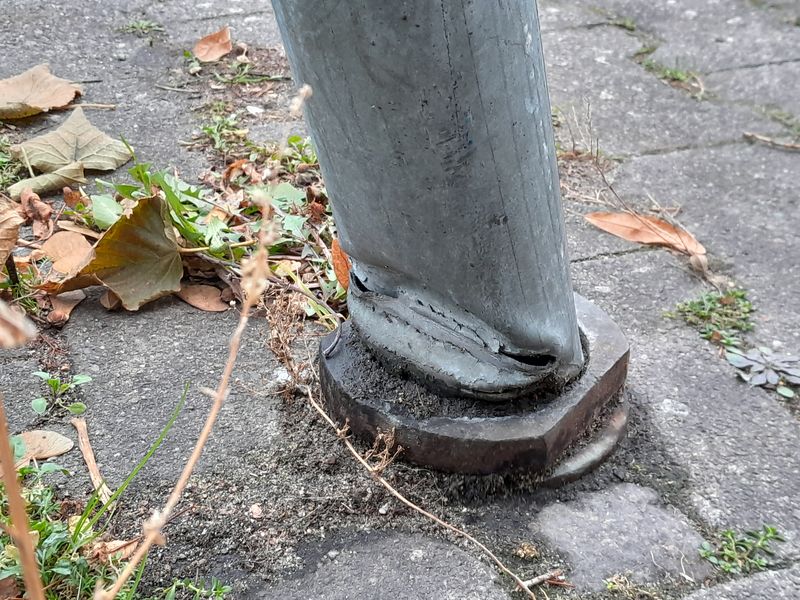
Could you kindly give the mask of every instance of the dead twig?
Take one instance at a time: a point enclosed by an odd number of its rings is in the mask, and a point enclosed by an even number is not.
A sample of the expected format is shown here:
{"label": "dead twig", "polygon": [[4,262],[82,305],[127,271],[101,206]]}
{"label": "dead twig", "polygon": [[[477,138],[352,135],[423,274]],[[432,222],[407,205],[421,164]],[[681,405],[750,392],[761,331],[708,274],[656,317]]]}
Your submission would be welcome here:
{"label": "dead twig", "polygon": [[542,584],[548,581],[548,580],[555,579],[561,576],[563,573],[561,569],[556,569],[538,576],[528,580],[522,582],[525,586],[529,588],[537,586]]}
{"label": "dead twig", "polygon": [[111,110],[115,110],[118,106],[115,104],[87,103],[73,103],[65,106],[64,109],[87,108],[92,109]]}
{"label": "dead twig", "polygon": [[800,151],[800,144],[796,143],[784,142],[779,141],[772,138],[749,132],[744,132],[742,137],[751,142],[759,142],[769,146],[784,150],[793,151]]}
{"label": "dead twig", "polygon": [[3,396],[0,392],[0,466],[2,466],[2,479],[5,486],[11,520],[11,536],[19,552],[25,586],[26,596],[29,600],[44,600],[44,593],[40,575],[35,556],[35,547],[30,534],[25,502],[21,495],[21,490],[14,463],[9,434]]}
{"label": "dead twig", "polygon": [[107,504],[112,496],[112,492],[106,484],[97,466],[94,453],[88,437],[88,431],[85,419],[81,418],[72,418],[71,423],[77,431],[78,435],[78,444],[90,475],[90,478],[94,488],[97,492],[99,498],[103,505]]}

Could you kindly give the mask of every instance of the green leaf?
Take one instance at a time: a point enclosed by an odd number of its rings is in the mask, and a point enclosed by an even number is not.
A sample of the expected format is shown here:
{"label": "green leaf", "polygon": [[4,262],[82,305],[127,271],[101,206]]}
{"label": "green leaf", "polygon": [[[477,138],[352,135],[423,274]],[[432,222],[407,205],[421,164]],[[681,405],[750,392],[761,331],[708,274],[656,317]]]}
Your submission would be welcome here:
{"label": "green leaf", "polygon": [[216,217],[213,217],[206,227],[204,240],[206,245],[210,247],[212,252],[219,252],[225,248],[225,240],[222,234],[226,230],[227,226],[223,221]]}
{"label": "green leaf", "polygon": [[91,196],[92,204],[92,215],[96,224],[100,229],[105,230],[111,227],[119,218],[123,212],[122,208],[111,195],[107,194],[96,195]]}
{"label": "green leaf", "polygon": [[31,406],[34,412],[40,415],[44,415],[47,411],[47,406],[48,404],[46,398],[40,397],[35,399],[31,402]]}
{"label": "green leaf", "polygon": [[44,475],[56,472],[60,472],[66,474],[70,472],[56,463],[46,462],[39,465],[38,470],[38,475]]}
{"label": "green leaf", "polygon": [[304,232],[303,227],[307,220],[307,216],[293,215],[287,215],[283,220],[283,229],[296,238],[303,240],[305,240],[307,236],[306,232]]}
{"label": "green leaf", "polygon": [[794,398],[796,394],[794,390],[786,386],[779,386],[775,389],[777,393],[782,396],[789,399]]}
{"label": "green leaf", "polygon": [[78,415],[85,413],[87,406],[82,402],[75,402],[68,405],[67,409],[71,414]]}
{"label": "green leaf", "polygon": [[84,374],[77,374],[72,378],[71,383],[74,387],[75,386],[83,385],[92,381],[91,377]]}
{"label": "green leaf", "polygon": [[10,437],[14,458],[14,462],[16,462],[24,456],[25,452],[25,445],[24,440],[20,435],[15,435]]}
{"label": "green leaf", "polygon": [[33,372],[32,375],[39,377],[44,380],[47,381],[51,378],[51,374],[46,372],[40,371],[36,371],[38,372]]}

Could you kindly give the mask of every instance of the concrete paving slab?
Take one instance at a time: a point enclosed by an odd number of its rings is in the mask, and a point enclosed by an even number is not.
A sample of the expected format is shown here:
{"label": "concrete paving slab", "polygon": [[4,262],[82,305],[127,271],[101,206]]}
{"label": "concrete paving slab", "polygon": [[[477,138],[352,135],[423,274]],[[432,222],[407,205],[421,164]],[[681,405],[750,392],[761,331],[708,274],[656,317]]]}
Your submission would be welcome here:
{"label": "concrete paving slab", "polygon": [[791,257],[800,256],[800,238],[797,233],[800,222],[800,206],[796,192],[797,174],[800,170],[800,155],[763,146],[743,143],[722,147],[671,153],[665,155],[638,157],[627,162],[615,174],[615,188],[625,197],[635,200],[651,194],[664,206],[682,206],[678,220],[703,243],[711,255],[721,259],[729,272],[740,285],[749,290],[756,307],[754,337],[767,345],[777,339],[790,352],[800,348],[800,305],[796,300],[800,291],[800,265]]}
{"label": "concrete paving slab", "polygon": [[331,600],[360,600],[370,598],[401,598],[409,600],[504,600],[512,598],[497,585],[497,574],[472,554],[452,545],[433,540],[422,535],[396,534],[372,536],[337,550],[331,550],[314,572],[300,579],[289,581],[256,597],[266,600],[303,600],[316,597]]}
{"label": "concrete paving slab", "polygon": [[542,509],[536,520],[536,526],[541,534],[554,549],[567,556],[571,567],[568,579],[581,590],[605,590],[604,580],[617,575],[626,575],[631,581],[641,584],[658,582],[663,579],[701,581],[712,572],[710,566],[696,552],[704,540],[683,515],[673,508],[659,506],[657,494],[652,490],[631,484],[621,484],[600,492],[585,494],[574,502],[550,504]]}
{"label": "concrete paving slab", "polygon": [[[704,72],[800,59],[800,30],[791,23],[774,17],[770,12],[744,0],[677,0],[647,3],[636,0],[604,0],[600,5],[619,17],[631,19],[640,31],[653,37],[660,43],[652,58],[668,66]],[[585,0],[582,5],[587,8],[596,4],[590,0]]]}
{"label": "concrete paving slab", "polygon": [[[202,387],[215,388],[227,356],[228,340],[238,318],[234,311],[226,313],[205,313],[188,307],[177,299],[166,299],[151,304],[136,313],[109,313],[94,300],[88,300],[79,306],[64,331],[72,355],[74,372],[89,374],[94,380],[82,390],[99,468],[112,486],[116,486],[130,471],[156,437],[180,399],[185,383],[190,385],[187,404],[159,455],[141,475],[145,478],[169,478],[179,471],[189,454],[212,401],[198,390]],[[266,346],[267,326],[263,319],[254,319],[234,372],[230,394],[200,465],[200,473],[234,462],[270,447],[277,430],[275,387],[287,376]]]}
{"label": "concrete paving slab", "polygon": [[708,589],[701,590],[686,596],[685,600],[794,600],[800,597],[800,568],[793,567],[788,569],[759,573],[745,578],[720,584]]}
{"label": "concrete paving slab", "polygon": [[[800,457],[795,450],[800,425],[773,393],[749,387],[736,377],[734,370],[719,356],[717,350],[691,329],[662,315],[678,301],[697,294],[697,281],[667,253],[648,253],[585,262],[572,266],[575,288],[611,314],[631,341],[631,360],[628,383],[634,404],[645,410],[654,428],[653,434],[666,449],[673,460],[690,474],[684,496],[687,512],[713,528],[760,529],[763,524],[776,526],[790,541],[777,549],[784,556],[797,556],[800,549],[800,519],[795,500],[800,490]],[[600,287],[605,294],[591,293]]]}
{"label": "concrete paving slab", "polygon": [[591,138],[596,138],[602,151],[611,156],[651,153],[666,149],[723,143],[738,139],[742,130],[774,131],[780,129],[777,125],[745,108],[724,106],[711,102],[692,99],[687,92],[672,87],[646,71],[631,58],[642,44],[637,38],[616,27],[600,27],[591,29],[574,29],[554,31],[543,34],[552,104],[562,113],[572,129],[572,135],[586,148]]}
{"label": "concrete paving slab", "polygon": [[724,100],[749,105],[758,105],[787,117],[794,117],[800,120],[800,62],[790,62],[782,64],[774,64],[751,68],[722,71],[709,74],[703,79],[710,91]]}

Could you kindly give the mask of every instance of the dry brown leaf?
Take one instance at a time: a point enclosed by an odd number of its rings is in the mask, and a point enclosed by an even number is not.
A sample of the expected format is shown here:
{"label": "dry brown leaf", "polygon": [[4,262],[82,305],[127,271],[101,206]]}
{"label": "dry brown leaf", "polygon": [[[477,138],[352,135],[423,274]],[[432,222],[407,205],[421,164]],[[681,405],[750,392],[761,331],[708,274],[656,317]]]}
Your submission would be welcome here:
{"label": "dry brown leaf", "polygon": [[65,186],[62,190],[64,202],[69,208],[75,209],[79,204],[83,204],[85,206],[91,206],[91,200],[79,191],[72,190],[69,186]]}
{"label": "dry brown leaf", "polygon": [[64,454],[69,451],[74,447],[74,443],[68,438],[56,432],[47,430],[32,430],[19,434],[23,441],[25,451],[19,462],[34,460],[43,460]]}
{"label": "dry brown leaf", "polygon": [[687,255],[703,255],[707,252],[692,234],[659,218],[628,212],[613,213],[609,212],[594,212],[585,215],[586,220],[600,229],[625,240],[644,244],[665,246]]}
{"label": "dry brown leaf", "polygon": [[34,115],[67,105],[78,95],[83,91],[79,86],[51,74],[46,63],[36,66],[21,74],[8,79],[0,80],[0,119],[18,119]]}
{"label": "dry brown leaf", "polygon": [[77,224],[71,221],[62,220],[55,222],[59,229],[66,231],[74,232],[93,239],[100,239],[103,235],[99,233]]}
{"label": "dry brown leaf", "polygon": [[66,275],[76,271],[86,264],[87,258],[92,251],[92,246],[81,233],[70,231],[58,231],[44,242],[41,248],[41,253],[52,261],[52,267],[61,274]]}
{"label": "dry brown leaf", "polygon": [[37,194],[46,194],[70,185],[80,185],[86,183],[84,175],[84,168],[81,162],[73,162],[52,172],[39,175],[32,178],[25,179],[18,182],[8,188],[8,194],[14,199],[19,199],[22,193],[26,188]]}
{"label": "dry brown leaf", "polygon": [[193,54],[198,61],[203,62],[214,62],[232,51],[233,48],[230,35],[230,28],[226,26],[216,32],[204,37],[197,42],[193,49]]}
{"label": "dry brown leaf", "polygon": [[[20,161],[44,173],[52,173],[63,167],[80,162],[85,170],[112,171],[131,159],[131,153],[123,143],[110,137],[90,123],[81,109],[77,107],[63,124],[55,130],[11,147],[11,154]],[[68,182],[54,189],[59,189],[72,184]]]}
{"label": "dry brown leaf", "polygon": [[16,583],[16,577],[10,576],[0,579],[0,600],[13,600],[21,597],[21,593]]}
{"label": "dry brown leaf", "polygon": [[99,301],[102,306],[108,310],[112,311],[120,309],[122,305],[121,300],[114,292],[110,290],[106,290],[100,298]]}
{"label": "dry brown leaf", "polygon": [[95,285],[103,285],[112,290],[119,297],[124,308],[135,312],[143,304],[180,290],[180,282],[183,276],[183,269],[175,233],[168,215],[166,203],[157,196],[140,199],[129,218],[121,218],[112,225],[94,247],[88,263],[74,276],[60,282],[47,282],[38,288],[54,294]]}
{"label": "dry brown leaf", "polygon": [[108,563],[112,557],[124,560],[132,556],[138,546],[140,539],[136,538],[130,540],[121,540],[99,541],[92,544],[87,550],[87,555],[94,560],[103,563]]}
{"label": "dry brown leaf", "polygon": [[349,258],[340,246],[338,239],[334,239],[331,248],[333,266],[336,277],[342,287],[347,291],[349,284],[349,274],[351,266]]}
{"label": "dry brown leaf", "polygon": [[18,211],[18,205],[0,197],[0,269],[17,244],[19,229],[24,220]]}
{"label": "dry brown leaf", "polygon": [[37,329],[22,311],[12,307],[0,299],[0,347],[5,349],[20,346],[34,338],[37,334]]}
{"label": "dry brown leaf", "polygon": [[32,223],[33,232],[36,239],[43,239],[48,238],[52,233],[55,224],[50,220],[53,212],[52,206],[42,201],[39,196],[30,189],[26,188],[21,192],[20,196],[21,206],[24,214]]}
{"label": "dry brown leaf", "polygon": [[48,313],[47,318],[48,323],[55,325],[62,325],[67,322],[74,308],[82,301],[86,298],[86,294],[80,289],[60,294],[56,296],[50,296],[50,301],[53,309]]}
{"label": "dry brown leaf", "polygon": [[184,301],[194,307],[207,312],[221,312],[229,309],[231,307],[221,300],[221,290],[213,286],[201,284],[184,285],[176,295]]}

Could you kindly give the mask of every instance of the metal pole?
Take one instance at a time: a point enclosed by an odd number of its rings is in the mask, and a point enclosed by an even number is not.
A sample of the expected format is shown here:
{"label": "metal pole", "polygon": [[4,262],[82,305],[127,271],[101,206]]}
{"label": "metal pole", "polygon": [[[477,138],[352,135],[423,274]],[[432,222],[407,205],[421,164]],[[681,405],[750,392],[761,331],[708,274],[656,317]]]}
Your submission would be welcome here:
{"label": "metal pole", "polygon": [[297,85],[309,84],[314,92],[305,109],[343,247],[353,262],[348,305],[359,336],[385,363],[411,373],[437,390],[493,400],[511,399],[541,387],[559,387],[579,374],[584,361],[568,271],[553,133],[535,0],[272,0]]}

